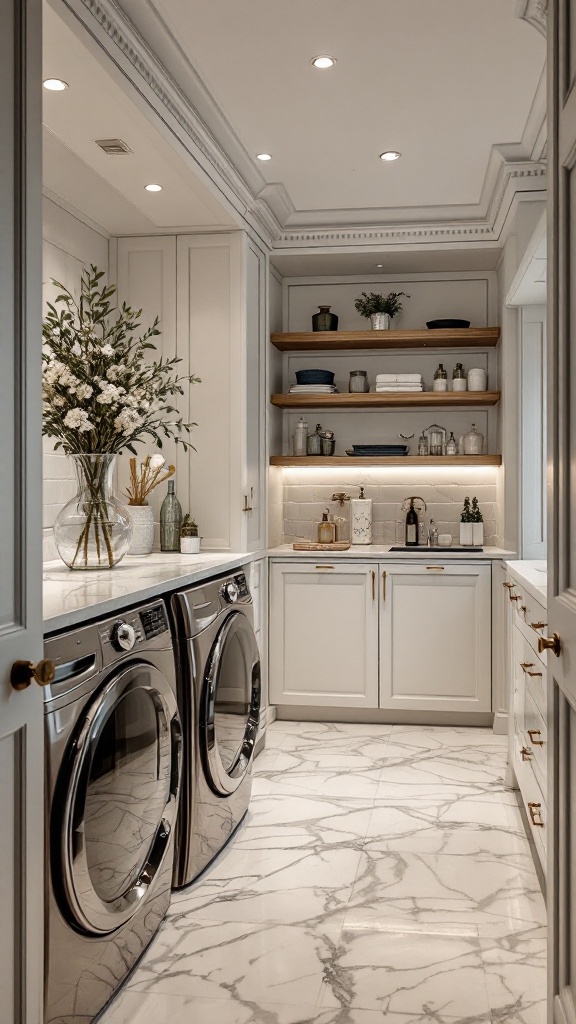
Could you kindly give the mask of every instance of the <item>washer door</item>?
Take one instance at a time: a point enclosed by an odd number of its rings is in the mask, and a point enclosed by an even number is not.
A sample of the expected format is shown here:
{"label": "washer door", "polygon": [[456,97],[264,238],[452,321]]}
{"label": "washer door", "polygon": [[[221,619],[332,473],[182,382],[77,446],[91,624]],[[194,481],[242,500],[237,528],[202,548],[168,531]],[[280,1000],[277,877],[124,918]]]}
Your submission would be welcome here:
{"label": "washer door", "polygon": [[176,811],[181,757],[181,732],[174,693],[158,669],[146,663],[138,663],[113,676],[83,713],[61,769],[52,811],[52,871],[55,890],[64,900],[66,913],[76,927],[91,933],[106,934],[115,930],[137,913],[150,892],[168,846]]}
{"label": "washer door", "polygon": [[241,612],[232,612],[225,620],[215,640],[207,662],[203,694],[200,728],[204,765],[208,782],[215,793],[221,796],[228,796],[238,788],[251,766],[259,720],[261,680],[259,653],[252,626],[248,618]]}

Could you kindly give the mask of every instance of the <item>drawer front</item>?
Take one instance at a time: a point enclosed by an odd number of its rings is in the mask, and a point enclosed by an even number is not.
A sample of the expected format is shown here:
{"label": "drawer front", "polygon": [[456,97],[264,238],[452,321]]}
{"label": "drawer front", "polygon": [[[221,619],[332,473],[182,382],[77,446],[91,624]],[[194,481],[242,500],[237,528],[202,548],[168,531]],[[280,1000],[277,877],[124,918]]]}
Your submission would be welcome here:
{"label": "drawer front", "polygon": [[546,724],[539,711],[528,693],[525,700],[524,721],[526,746],[531,752],[531,763],[534,773],[543,792],[547,792],[547,731]]}
{"label": "drawer front", "polygon": [[532,646],[537,657],[545,664],[547,656],[544,652],[541,656],[538,652],[538,638],[545,635],[547,630],[547,613],[545,607],[523,592],[520,584],[515,584],[513,589],[509,590],[509,597],[514,606],[514,622],[528,642]]}
{"label": "drawer front", "polygon": [[527,818],[530,838],[533,839],[544,873],[546,873],[547,819],[547,810],[545,800],[531,762],[523,761],[520,754],[523,743],[523,739],[515,726],[514,745],[514,768]]}

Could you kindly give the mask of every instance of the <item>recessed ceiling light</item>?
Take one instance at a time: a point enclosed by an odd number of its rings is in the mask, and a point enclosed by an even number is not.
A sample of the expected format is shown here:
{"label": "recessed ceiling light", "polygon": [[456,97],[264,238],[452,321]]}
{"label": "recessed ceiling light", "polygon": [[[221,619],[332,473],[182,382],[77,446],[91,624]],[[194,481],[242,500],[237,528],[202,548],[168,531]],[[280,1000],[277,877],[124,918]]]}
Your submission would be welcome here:
{"label": "recessed ceiling light", "polygon": [[153,183],[145,185],[145,189],[150,192],[158,192],[162,191],[163,187],[159,184]]}
{"label": "recessed ceiling light", "polygon": [[384,161],[389,162],[394,161],[400,158],[401,153],[397,151],[387,151],[380,154],[380,159]]}
{"label": "recessed ceiling light", "polygon": [[43,81],[44,88],[50,91],[63,91],[67,89],[69,84],[64,81],[56,78],[50,78]]}
{"label": "recessed ceiling light", "polygon": [[378,264],[375,266],[379,269],[382,269],[383,268],[383,264]]}
{"label": "recessed ceiling light", "polygon": [[327,69],[331,67],[336,63],[336,59],[328,55],[319,55],[311,60],[311,64],[315,67],[319,69]]}
{"label": "recessed ceiling light", "polygon": [[257,155],[257,159],[261,161],[267,161],[271,160],[271,155],[267,153],[262,153]]}

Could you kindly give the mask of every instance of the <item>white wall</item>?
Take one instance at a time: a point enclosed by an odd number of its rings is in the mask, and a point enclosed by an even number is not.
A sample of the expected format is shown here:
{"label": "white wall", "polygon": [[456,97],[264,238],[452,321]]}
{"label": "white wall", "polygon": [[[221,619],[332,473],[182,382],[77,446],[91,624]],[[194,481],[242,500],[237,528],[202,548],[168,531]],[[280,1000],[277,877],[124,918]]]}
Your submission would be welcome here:
{"label": "white wall", "polygon": [[[104,235],[87,226],[51,200],[43,198],[43,296],[44,302],[53,300],[57,293],[50,279],[55,278],[72,290],[77,290],[82,269],[87,264],[95,264],[104,271],[108,272],[108,239]],[[66,456],[59,452],[54,452],[51,440],[44,437],[43,476],[43,541],[44,561],[57,557],[52,530],[53,523],[60,509],[75,493],[74,477]]]}

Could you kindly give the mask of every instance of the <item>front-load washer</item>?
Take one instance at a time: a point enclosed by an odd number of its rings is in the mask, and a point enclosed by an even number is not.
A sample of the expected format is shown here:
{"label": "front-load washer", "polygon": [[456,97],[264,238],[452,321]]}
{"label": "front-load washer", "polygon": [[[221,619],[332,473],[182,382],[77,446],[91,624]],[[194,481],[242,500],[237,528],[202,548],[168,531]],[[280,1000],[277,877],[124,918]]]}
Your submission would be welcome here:
{"label": "front-load washer", "polygon": [[172,596],[171,605],[176,638],[178,703],[182,723],[184,754],[179,814],[177,819],[174,887],[179,888],[192,882],[224,847],[247,812],[251,795],[253,758],[260,713],[261,677],[259,653],[253,626],[253,606],[244,571],[239,571],[198,585]]}
{"label": "front-load washer", "polygon": [[56,677],[45,693],[47,780],[47,859],[45,1001],[45,1024],[86,1024],[98,1014],[136,963],[158,928],[169,906],[174,853],[174,834],[181,764],[182,734],[177,710],[174,653],[165,603],[156,600],[135,610],[46,638],[44,655],[56,665]]}

